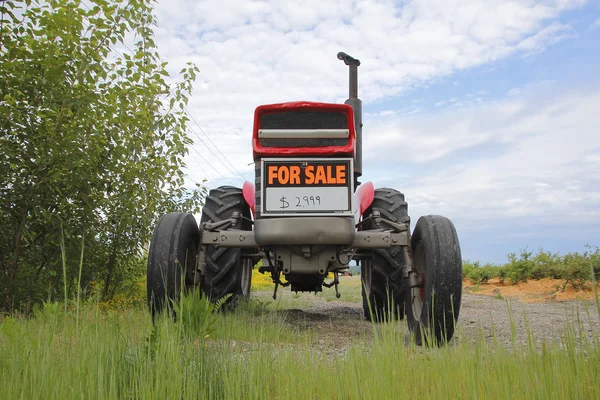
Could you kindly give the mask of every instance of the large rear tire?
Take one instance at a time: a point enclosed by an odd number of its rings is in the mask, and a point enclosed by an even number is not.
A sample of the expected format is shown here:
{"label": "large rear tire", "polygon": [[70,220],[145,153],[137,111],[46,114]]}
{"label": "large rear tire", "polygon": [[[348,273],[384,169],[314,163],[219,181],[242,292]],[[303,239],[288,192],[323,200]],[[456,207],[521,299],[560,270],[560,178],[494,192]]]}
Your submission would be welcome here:
{"label": "large rear tire", "polygon": [[160,218],[154,230],[149,249],[147,272],[147,291],[149,307],[153,317],[164,310],[171,307],[170,301],[178,301],[182,283],[187,287],[193,287],[195,283],[196,260],[200,238],[199,230],[195,218],[190,214],[178,212],[174,212],[165,215]]}
{"label": "large rear tire", "polygon": [[408,327],[417,344],[438,345],[444,344],[452,338],[460,309],[462,290],[462,260],[458,237],[454,226],[450,220],[445,217],[434,215],[420,217],[411,238],[413,261],[414,285],[408,293],[407,306]]}
{"label": "large rear tire", "polygon": [[[408,288],[407,282],[402,273],[406,263],[404,248],[400,246],[394,246],[384,249],[376,249],[372,251],[372,260],[361,260],[363,309],[365,318],[369,320],[379,322],[388,319],[402,319],[404,315],[406,292]],[[375,211],[379,211],[382,218],[397,223],[411,223],[408,214],[408,207],[403,194],[393,188],[375,189],[374,201],[364,215],[368,217]],[[375,229],[373,222],[369,221],[364,229]]]}
{"label": "large rear tire", "polygon": [[[224,304],[231,308],[242,300],[248,299],[250,292],[253,261],[248,258],[242,258],[242,248],[229,248],[206,245],[205,266],[203,273],[202,290],[212,301],[216,301],[226,296],[231,295]],[[241,189],[229,186],[223,186],[210,191],[205,201],[205,205],[202,210],[201,223],[208,222],[218,222],[232,218],[234,212],[237,212],[243,217],[237,220],[236,225],[231,225],[226,229],[241,230],[252,230],[250,209],[243,196]]]}

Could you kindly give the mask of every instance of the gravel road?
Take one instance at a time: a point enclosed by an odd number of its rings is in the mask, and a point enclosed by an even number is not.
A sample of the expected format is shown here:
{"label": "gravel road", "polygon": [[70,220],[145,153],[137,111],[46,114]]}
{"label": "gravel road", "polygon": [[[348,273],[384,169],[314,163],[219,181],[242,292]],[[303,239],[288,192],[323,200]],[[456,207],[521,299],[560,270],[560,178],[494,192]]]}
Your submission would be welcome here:
{"label": "gravel road", "polygon": [[[565,327],[572,326],[577,334],[589,335],[600,332],[600,321],[595,303],[582,301],[527,303],[514,298],[500,299],[493,297],[464,292],[458,324],[458,332],[453,340],[454,344],[460,341],[473,341],[477,335],[483,335],[492,342],[494,336],[499,342],[510,346],[512,342],[511,314],[515,332],[516,343],[526,343],[529,329],[537,344],[558,339],[565,333]],[[328,344],[338,348],[342,348],[353,342],[372,339],[372,325],[363,318],[362,306],[359,302],[327,301],[321,297],[303,295],[298,307],[294,308],[294,301],[289,293],[282,293],[285,297],[290,296],[289,303],[291,308],[285,311],[287,323],[299,329],[311,329],[317,345]],[[404,322],[399,328],[406,330]]]}

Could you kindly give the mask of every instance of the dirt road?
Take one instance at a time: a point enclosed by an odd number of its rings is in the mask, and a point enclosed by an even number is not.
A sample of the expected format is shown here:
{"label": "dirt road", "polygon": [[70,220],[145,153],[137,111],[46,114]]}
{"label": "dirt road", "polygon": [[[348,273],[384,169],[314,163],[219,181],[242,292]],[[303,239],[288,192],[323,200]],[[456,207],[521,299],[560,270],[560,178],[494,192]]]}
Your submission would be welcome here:
{"label": "dirt road", "polygon": [[[511,346],[512,341],[511,314],[514,327],[515,339],[517,343],[526,343],[529,330],[539,346],[543,341],[553,341],[564,335],[566,326],[573,326],[575,333],[589,335],[595,333],[597,338],[600,328],[600,321],[595,303],[586,301],[527,303],[515,298],[501,299],[494,297],[463,292],[462,302],[457,331],[453,342],[466,341],[473,341],[477,335],[482,335],[490,341],[495,337],[498,342]],[[294,299],[290,292],[280,293],[286,305],[284,313],[288,324],[299,329],[310,329],[313,334],[315,345],[322,346],[327,345],[342,348],[353,342],[372,339],[373,332],[371,324],[363,318],[362,304],[355,297],[350,301],[333,300],[304,293],[299,299]],[[402,322],[397,329],[406,330],[406,323]]]}

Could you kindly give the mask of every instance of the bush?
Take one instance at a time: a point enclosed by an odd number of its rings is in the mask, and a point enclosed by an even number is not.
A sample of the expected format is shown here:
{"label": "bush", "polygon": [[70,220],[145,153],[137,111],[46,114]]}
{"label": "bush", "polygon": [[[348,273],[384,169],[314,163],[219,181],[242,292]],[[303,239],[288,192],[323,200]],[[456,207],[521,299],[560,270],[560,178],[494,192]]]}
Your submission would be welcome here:
{"label": "bush", "polygon": [[560,267],[561,262],[561,258],[558,253],[547,252],[539,249],[538,253],[533,257],[532,266],[529,278],[536,280],[546,278],[561,279],[561,274]]}
{"label": "bush", "polygon": [[494,265],[486,264],[485,266],[475,269],[472,274],[472,280],[477,284],[484,283],[488,283],[490,279],[491,279],[497,276],[497,269]]}
{"label": "bush", "polygon": [[588,250],[583,254],[588,258],[591,270],[593,270],[595,277],[596,281],[600,281],[600,247],[596,246],[592,246],[588,244],[585,246]]}
{"label": "bush", "polygon": [[562,275],[561,278],[566,280],[563,289],[567,284],[571,284],[572,287],[578,290],[582,289],[586,287],[586,282],[591,281],[591,272],[590,263],[585,252],[583,256],[577,253],[569,253],[564,256],[563,261]]}
{"label": "bush", "polygon": [[502,283],[503,284],[508,276],[508,269],[503,266],[499,266],[498,269],[498,276],[500,283]]}
{"label": "bush", "polygon": [[473,270],[479,266],[479,262],[471,262],[467,260],[463,260],[463,279],[472,279],[471,276]]}
{"label": "bush", "polygon": [[593,270],[596,280],[600,280],[600,247],[586,245],[586,251],[582,253],[573,252],[562,256],[558,253],[553,253],[540,248],[536,254],[525,249],[521,249],[518,255],[514,253],[507,254],[508,263],[498,266],[491,264],[486,264],[482,266],[479,262],[463,261],[463,277],[471,280],[476,284],[487,283],[491,278],[498,277],[501,283],[508,279],[511,284],[516,284],[520,282],[525,282],[529,279],[539,280],[544,278],[561,279],[565,280],[563,288],[569,285],[577,289],[583,289],[591,279]]}
{"label": "bush", "polygon": [[463,277],[472,280],[474,284],[488,283],[490,279],[497,277],[501,268],[493,264],[486,264],[481,266],[479,262],[475,262],[463,261]]}
{"label": "bush", "polygon": [[508,256],[509,263],[503,267],[508,269],[507,276],[511,284],[516,284],[520,282],[527,282],[530,276],[530,274],[533,268],[533,261],[531,260],[532,252],[529,252],[525,249],[521,249],[518,258],[515,253],[510,253]]}
{"label": "bush", "polygon": [[273,289],[274,284],[271,278],[270,274],[264,274],[259,272],[257,268],[252,271],[252,277],[251,286],[252,290],[264,290]]}

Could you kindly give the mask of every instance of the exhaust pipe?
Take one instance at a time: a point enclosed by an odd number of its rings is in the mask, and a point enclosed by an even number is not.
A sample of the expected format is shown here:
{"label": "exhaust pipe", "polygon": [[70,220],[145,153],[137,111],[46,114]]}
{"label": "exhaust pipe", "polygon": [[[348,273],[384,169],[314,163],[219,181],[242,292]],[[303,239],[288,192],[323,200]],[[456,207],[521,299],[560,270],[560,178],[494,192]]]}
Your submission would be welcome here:
{"label": "exhaust pipe", "polygon": [[362,174],[362,102],[358,97],[358,73],[357,69],[360,64],[360,60],[354,58],[343,52],[339,52],[337,56],[338,59],[344,61],[345,64],[349,66],[349,98],[344,102],[353,108],[354,113],[354,117],[356,137],[356,145],[354,161],[355,185],[355,191],[360,183],[358,179]]}

